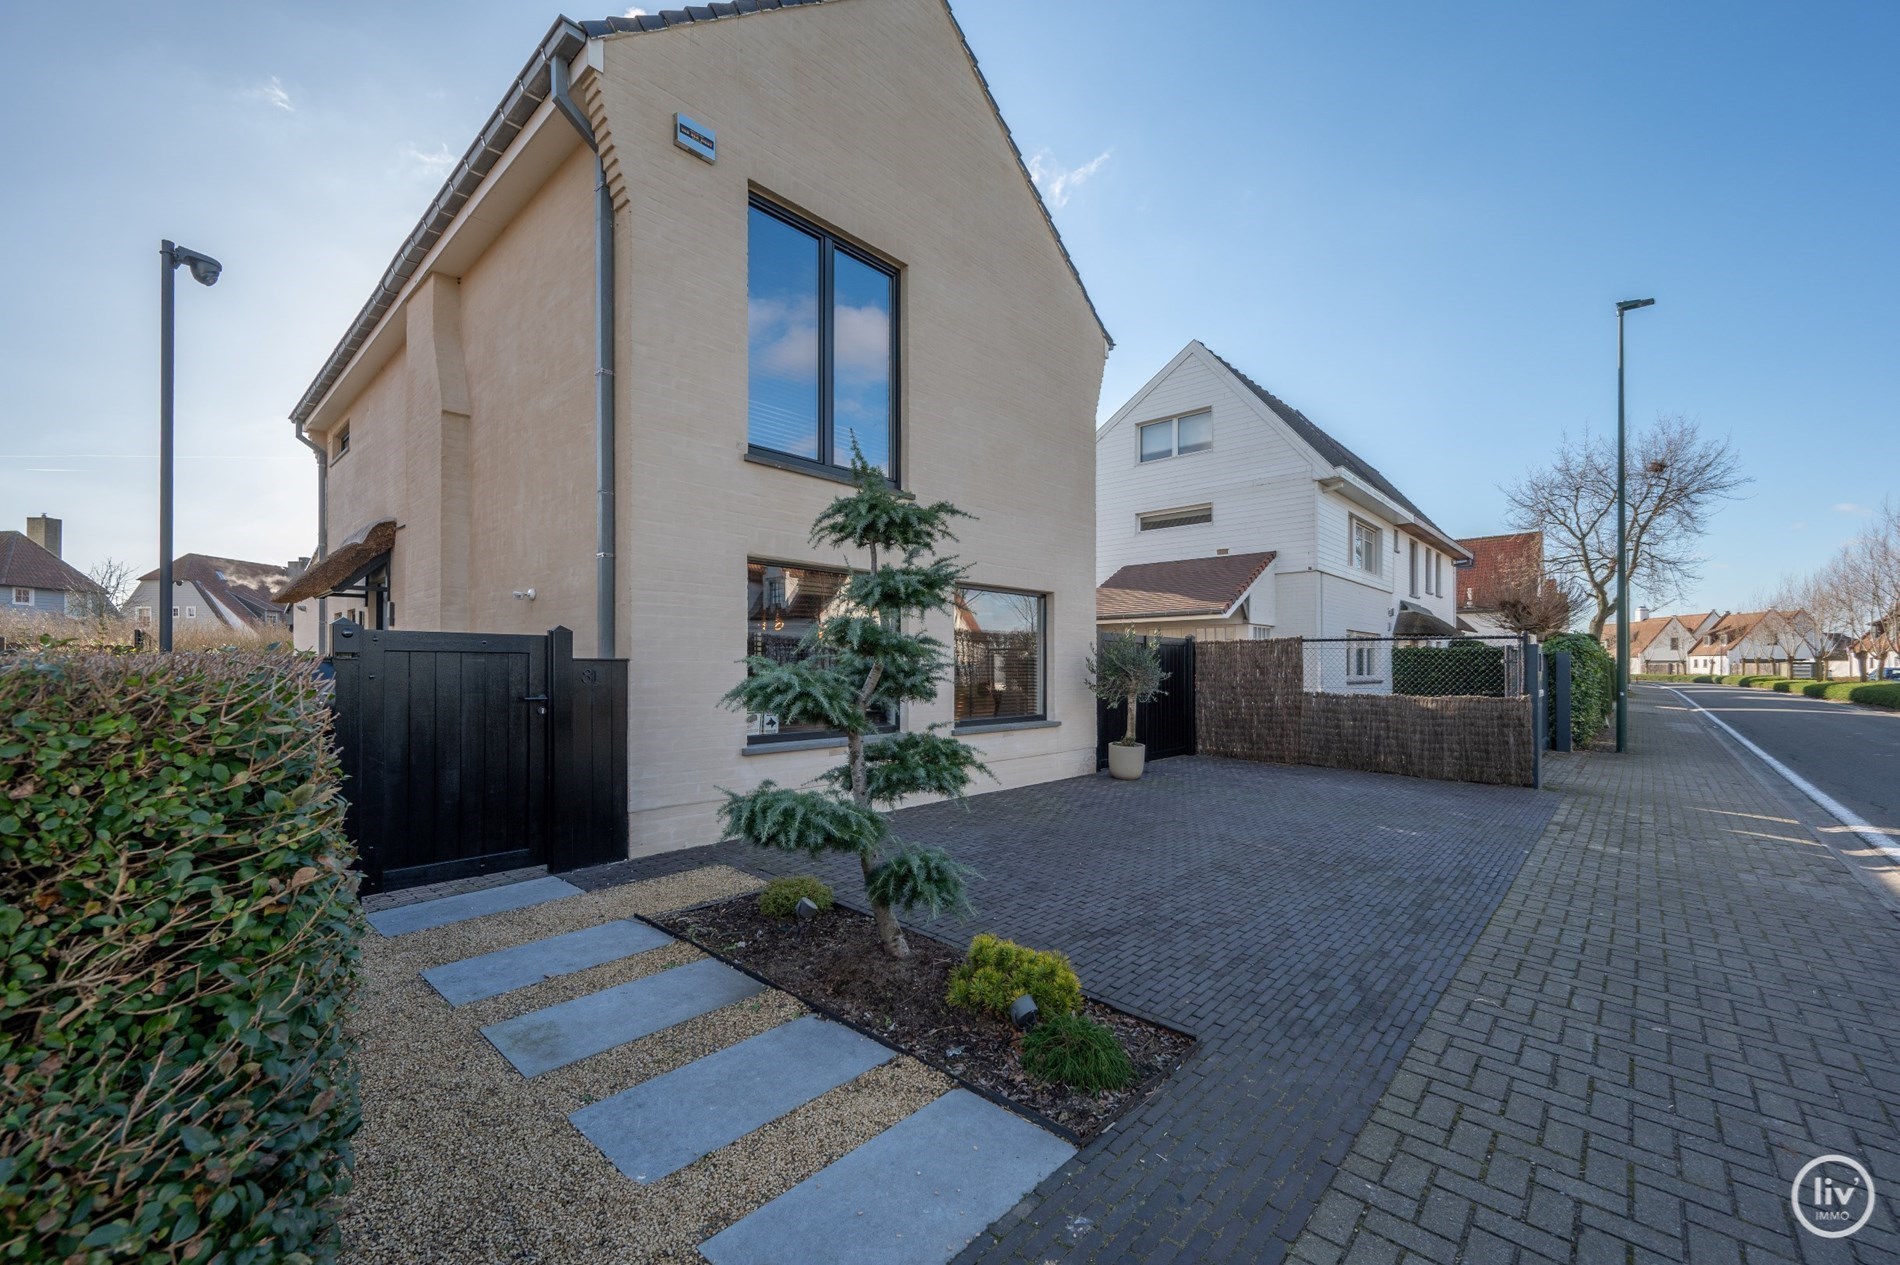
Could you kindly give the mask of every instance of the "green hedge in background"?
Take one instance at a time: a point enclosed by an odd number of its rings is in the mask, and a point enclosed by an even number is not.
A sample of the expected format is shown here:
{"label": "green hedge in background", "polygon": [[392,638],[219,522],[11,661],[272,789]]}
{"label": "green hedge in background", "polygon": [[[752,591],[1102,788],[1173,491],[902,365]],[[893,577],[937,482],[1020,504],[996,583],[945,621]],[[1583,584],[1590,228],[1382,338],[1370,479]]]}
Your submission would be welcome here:
{"label": "green hedge in background", "polygon": [[359,1106],[343,1028],[360,932],[327,713],[311,668],[256,651],[114,656],[47,653],[0,666],[0,996],[0,1260],[306,1262],[334,1257],[333,1203],[347,1182]]}
{"label": "green hedge in background", "polygon": [[1506,695],[1505,655],[1503,647],[1476,640],[1454,640],[1444,647],[1397,647],[1392,652],[1393,693],[1415,696],[1453,696],[1476,695],[1499,697]]}
{"label": "green hedge in background", "polygon": [[[1546,653],[1568,652],[1571,656],[1572,745],[1581,746],[1594,738],[1607,722],[1615,702],[1615,662],[1595,638],[1585,633],[1561,633],[1550,637],[1542,643]],[[1555,707],[1551,705],[1549,724],[1551,735],[1555,740],[1558,721]]]}

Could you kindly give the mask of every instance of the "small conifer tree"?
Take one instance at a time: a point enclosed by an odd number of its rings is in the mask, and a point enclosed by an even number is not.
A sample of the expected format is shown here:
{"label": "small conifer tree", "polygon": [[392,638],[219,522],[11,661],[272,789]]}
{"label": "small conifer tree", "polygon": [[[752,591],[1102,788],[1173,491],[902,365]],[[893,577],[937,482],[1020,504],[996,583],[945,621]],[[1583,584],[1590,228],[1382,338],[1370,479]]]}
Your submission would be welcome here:
{"label": "small conifer tree", "polygon": [[934,913],[965,908],[965,869],[937,848],[911,845],[893,837],[886,811],[914,793],[961,796],[976,772],[988,772],[967,745],[934,730],[896,733],[867,742],[903,703],[932,701],[948,664],[941,639],[904,628],[928,612],[950,610],[962,571],[954,558],[937,555],[938,546],[953,539],[951,521],[967,515],[946,501],[927,505],[893,487],[854,451],[854,494],[840,498],[819,515],[809,537],[814,544],[867,551],[870,569],[853,573],[830,610],[805,639],[792,663],[754,655],[745,660],[749,676],[722,700],[736,710],[776,715],[782,724],[819,724],[846,737],[847,762],[818,778],[813,789],[783,788],[768,780],[747,794],[728,792],[722,812],[727,834],[763,847],[819,854],[832,851],[857,854],[882,946],[894,958],[911,952],[893,910],[927,909]]}

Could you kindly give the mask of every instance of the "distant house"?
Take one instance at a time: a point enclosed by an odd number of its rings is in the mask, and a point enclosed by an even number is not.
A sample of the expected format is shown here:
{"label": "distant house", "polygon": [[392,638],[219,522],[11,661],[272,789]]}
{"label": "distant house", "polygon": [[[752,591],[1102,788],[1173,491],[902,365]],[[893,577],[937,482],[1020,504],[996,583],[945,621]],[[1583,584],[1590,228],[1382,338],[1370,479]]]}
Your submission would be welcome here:
{"label": "distant house", "polygon": [[1808,663],[1810,672],[1814,661],[1828,651],[1828,641],[1805,611],[1764,611],[1723,614],[1701,629],[1698,641],[1689,649],[1687,672],[1712,674],[1797,675],[1797,664]]}
{"label": "distant house", "polygon": [[102,587],[62,559],[63,520],[42,515],[27,519],[25,533],[0,530],[0,609],[14,614],[45,614],[81,616],[91,610],[109,610],[109,600]]}
{"label": "distant house", "polygon": [[1454,580],[1457,625],[1461,631],[1477,635],[1506,635],[1515,631],[1505,620],[1501,607],[1548,584],[1544,569],[1542,532],[1530,531],[1460,539],[1458,543],[1471,555],[1471,564],[1458,570]]}
{"label": "distant house", "polygon": [[[286,625],[285,609],[272,601],[272,593],[290,583],[289,571],[283,566],[208,555],[186,554],[173,560],[173,588],[169,599],[175,628],[226,627],[266,631]],[[160,576],[156,569],[144,574],[124,610],[136,624],[155,626],[160,597]]]}
{"label": "distant house", "polygon": [[1454,585],[1470,554],[1381,472],[1308,418],[1194,340],[1121,407],[1096,435],[1098,626],[1109,629],[1223,640],[1294,636],[1313,638],[1442,638],[1456,635]]}
{"label": "distant house", "polygon": [[[1694,648],[1723,616],[1714,611],[1676,615],[1652,615],[1647,608],[1639,606],[1630,628],[1631,674],[1679,674],[1708,671],[1693,665]],[[1604,625],[1600,641],[1613,658],[1617,651],[1618,624],[1611,622]]]}

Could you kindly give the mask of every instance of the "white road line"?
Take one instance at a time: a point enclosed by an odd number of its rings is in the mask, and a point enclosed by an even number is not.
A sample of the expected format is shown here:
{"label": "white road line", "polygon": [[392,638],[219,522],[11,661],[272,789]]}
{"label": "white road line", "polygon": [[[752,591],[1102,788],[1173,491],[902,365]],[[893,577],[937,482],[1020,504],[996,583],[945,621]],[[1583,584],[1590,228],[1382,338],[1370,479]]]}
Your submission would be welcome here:
{"label": "white road line", "polygon": [[1703,715],[1845,826],[1889,858],[1900,862],[1900,847],[1891,842],[1875,827],[1785,765],[1708,709],[1702,707],[1686,694],[1674,687],[1664,686],[1696,711]]}

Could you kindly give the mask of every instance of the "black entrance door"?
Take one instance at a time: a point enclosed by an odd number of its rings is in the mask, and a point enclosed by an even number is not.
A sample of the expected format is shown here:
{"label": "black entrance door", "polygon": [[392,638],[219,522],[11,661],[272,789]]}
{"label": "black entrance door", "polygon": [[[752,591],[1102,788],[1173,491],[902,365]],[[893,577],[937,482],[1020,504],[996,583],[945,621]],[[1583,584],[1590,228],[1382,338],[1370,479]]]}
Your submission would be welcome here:
{"label": "black entrance door", "polygon": [[350,833],[357,844],[367,888],[403,887],[546,862],[548,825],[546,808],[550,723],[547,637],[368,630],[341,621],[333,627],[336,703]]}

